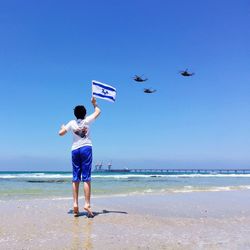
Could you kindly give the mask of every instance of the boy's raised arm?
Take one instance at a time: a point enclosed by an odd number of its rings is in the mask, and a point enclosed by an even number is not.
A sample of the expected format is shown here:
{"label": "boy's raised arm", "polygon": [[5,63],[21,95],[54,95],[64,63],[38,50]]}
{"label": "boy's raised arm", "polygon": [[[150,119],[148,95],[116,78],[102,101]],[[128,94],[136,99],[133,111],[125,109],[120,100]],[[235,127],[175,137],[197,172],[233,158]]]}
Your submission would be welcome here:
{"label": "boy's raised arm", "polygon": [[95,120],[100,114],[101,112],[101,110],[98,106],[96,100],[96,98],[92,97],[91,101],[94,107],[94,113],[93,114]]}

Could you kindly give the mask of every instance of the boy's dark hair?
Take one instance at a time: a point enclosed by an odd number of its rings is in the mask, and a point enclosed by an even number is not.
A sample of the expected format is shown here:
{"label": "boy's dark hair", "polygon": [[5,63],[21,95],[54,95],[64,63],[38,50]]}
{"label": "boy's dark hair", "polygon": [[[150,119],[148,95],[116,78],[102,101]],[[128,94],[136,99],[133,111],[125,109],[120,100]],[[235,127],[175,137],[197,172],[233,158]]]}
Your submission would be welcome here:
{"label": "boy's dark hair", "polygon": [[86,108],[84,106],[80,105],[79,105],[75,107],[74,110],[74,115],[75,115],[77,119],[84,119],[86,114]]}

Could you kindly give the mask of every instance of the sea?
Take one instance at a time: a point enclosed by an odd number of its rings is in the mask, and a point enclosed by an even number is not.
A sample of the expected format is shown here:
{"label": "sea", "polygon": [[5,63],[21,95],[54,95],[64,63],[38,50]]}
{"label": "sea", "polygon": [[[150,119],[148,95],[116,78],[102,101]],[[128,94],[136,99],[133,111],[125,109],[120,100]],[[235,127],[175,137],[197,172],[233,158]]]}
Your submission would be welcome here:
{"label": "sea", "polygon": [[[167,172],[155,172],[151,171],[131,172],[92,172],[92,197],[105,196],[124,196],[136,194],[168,194],[173,193],[208,192],[212,192],[236,190],[245,190],[250,189],[250,171],[238,172],[207,171],[203,173],[188,171],[183,172],[174,170]],[[12,199],[18,200],[35,199],[71,199],[72,195],[72,176],[71,172],[49,172],[45,171],[33,172],[15,172],[0,172],[0,201],[4,201]],[[80,197],[83,197],[83,191],[80,189]]]}

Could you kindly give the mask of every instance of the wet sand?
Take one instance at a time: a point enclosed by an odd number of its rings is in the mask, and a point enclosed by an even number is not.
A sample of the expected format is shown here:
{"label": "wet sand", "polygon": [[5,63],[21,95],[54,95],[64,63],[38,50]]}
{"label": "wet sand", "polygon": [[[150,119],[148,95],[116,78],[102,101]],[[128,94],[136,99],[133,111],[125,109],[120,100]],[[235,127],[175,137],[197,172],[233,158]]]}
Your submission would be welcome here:
{"label": "wet sand", "polygon": [[4,201],[0,202],[1,217],[0,222],[0,249],[250,249],[250,190],[246,191],[208,192],[165,194],[157,195],[153,194],[116,197],[97,197],[92,199],[92,207],[97,216],[88,219],[82,208],[79,218],[73,218],[71,208],[71,200],[40,200]]}

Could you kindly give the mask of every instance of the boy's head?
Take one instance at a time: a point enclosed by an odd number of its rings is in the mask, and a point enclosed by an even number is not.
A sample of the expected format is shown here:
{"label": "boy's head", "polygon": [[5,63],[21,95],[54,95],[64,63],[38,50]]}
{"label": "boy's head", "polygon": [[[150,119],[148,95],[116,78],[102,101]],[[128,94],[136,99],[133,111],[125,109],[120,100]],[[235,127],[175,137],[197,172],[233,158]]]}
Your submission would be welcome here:
{"label": "boy's head", "polygon": [[79,105],[75,107],[74,110],[74,114],[77,119],[84,119],[86,114],[86,110],[84,106],[80,105]]}

